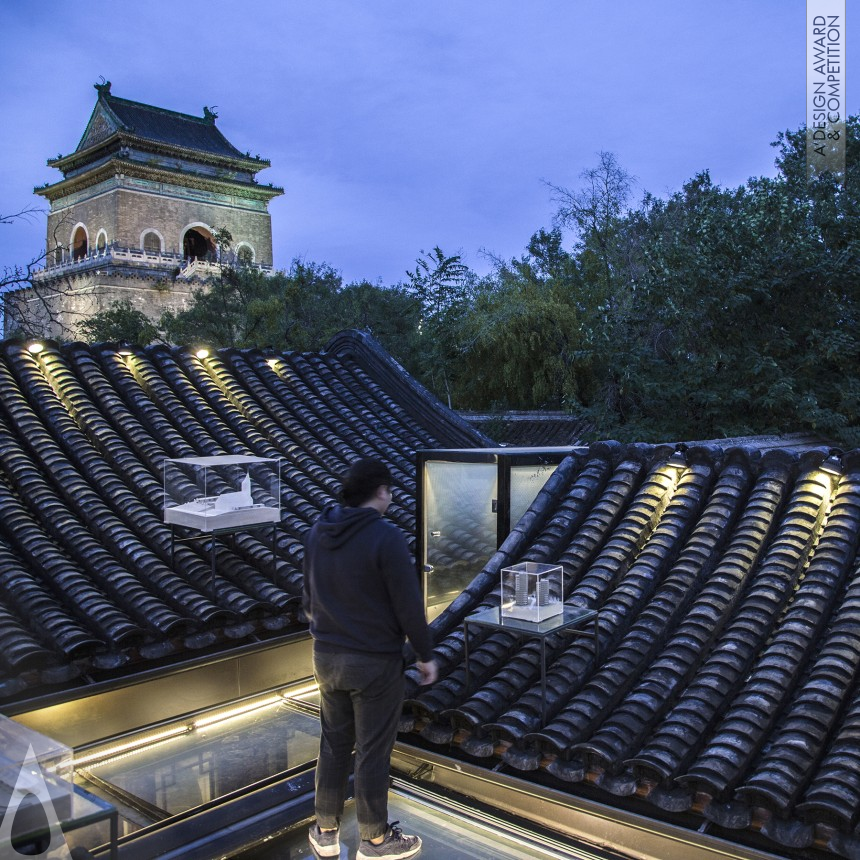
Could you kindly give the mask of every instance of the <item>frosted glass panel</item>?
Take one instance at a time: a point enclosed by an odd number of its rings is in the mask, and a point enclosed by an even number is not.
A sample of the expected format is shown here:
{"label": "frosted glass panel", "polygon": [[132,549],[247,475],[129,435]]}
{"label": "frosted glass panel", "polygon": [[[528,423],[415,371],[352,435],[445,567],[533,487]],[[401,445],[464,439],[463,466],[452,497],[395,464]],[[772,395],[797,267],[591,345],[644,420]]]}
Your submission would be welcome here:
{"label": "frosted glass panel", "polygon": [[510,519],[511,529],[515,526],[532,503],[541,489],[557,468],[557,464],[542,465],[542,464],[526,466],[510,466]]}
{"label": "frosted glass panel", "polygon": [[493,508],[497,493],[497,468],[495,463],[475,463],[428,461],[425,468],[424,506],[426,593],[428,615],[432,617],[451,602],[471,581],[496,549],[497,518]]}

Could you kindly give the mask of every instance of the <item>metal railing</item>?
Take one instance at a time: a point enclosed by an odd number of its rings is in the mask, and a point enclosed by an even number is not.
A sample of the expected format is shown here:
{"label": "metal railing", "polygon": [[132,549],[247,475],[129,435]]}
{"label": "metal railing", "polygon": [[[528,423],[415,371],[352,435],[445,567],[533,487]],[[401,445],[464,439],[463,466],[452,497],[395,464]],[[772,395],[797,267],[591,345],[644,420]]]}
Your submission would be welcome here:
{"label": "metal railing", "polygon": [[[52,278],[64,274],[69,274],[112,263],[127,263],[156,268],[179,269],[178,277],[209,276],[218,271],[221,265],[235,265],[232,253],[225,259],[188,257],[184,254],[127,247],[112,244],[101,248],[92,249],[82,256],[71,256],[67,249],[62,249],[60,262],[50,262],[53,256],[49,254],[46,266],[34,274],[34,279]],[[242,263],[257,270],[270,271],[273,266],[257,263]]]}

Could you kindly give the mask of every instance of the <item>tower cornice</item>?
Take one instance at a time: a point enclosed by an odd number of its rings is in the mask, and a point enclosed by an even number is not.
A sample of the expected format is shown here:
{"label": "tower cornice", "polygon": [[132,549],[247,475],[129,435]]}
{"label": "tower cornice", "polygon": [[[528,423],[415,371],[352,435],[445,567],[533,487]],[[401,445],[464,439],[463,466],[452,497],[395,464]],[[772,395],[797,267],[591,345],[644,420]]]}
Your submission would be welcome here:
{"label": "tower cornice", "polygon": [[162,166],[154,166],[118,157],[113,157],[91,170],[34,189],[34,193],[44,197],[52,203],[67,196],[98,184],[113,177],[132,177],[157,182],[164,182],[176,186],[267,201],[284,194],[284,189],[273,185],[263,185],[204,176]]}
{"label": "tower cornice", "polygon": [[167,143],[157,142],[121,130],[85,149],[47,160],[47,165],[61,170],[64,174],[82,168],[110,154],[120,152],[123,148],[136,149],[146,152],[168,156],[220,167],[229,167],[254,173],[271,166],[271,161],[258,157],[231,157]]}

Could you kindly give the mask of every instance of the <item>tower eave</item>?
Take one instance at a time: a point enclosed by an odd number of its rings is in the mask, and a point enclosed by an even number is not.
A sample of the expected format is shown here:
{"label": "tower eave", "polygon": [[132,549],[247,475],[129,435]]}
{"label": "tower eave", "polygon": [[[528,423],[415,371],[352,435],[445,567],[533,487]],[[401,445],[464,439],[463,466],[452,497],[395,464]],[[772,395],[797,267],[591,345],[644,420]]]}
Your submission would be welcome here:
{"label": "tower eave", "polygon": [[258,157],[232,157],[167,143],[159,142],[123,131],[119,131],[85,149],[47,160],[47,165],[58,169],[65,173],[95,160],[101,153],[118,150],[125,146],[137,148],[148,152],[152,152],[217,166],[230,167],[256,173],[271,166],[271,160]]}
{"label": "tower eave", "polygon": [[160,182],[167,182],[177,185],[223,193],[237,194],[243,197],[251,197],[268,201],[284,194],[284,189],[276,186],[237,182],[191,174],[184,171],[167,168],[157,168],[118,158],[112,158],[94,170],[39,187],[34,188],[34,193],[45,198],[52,203],[57,200],[72,193],[97,184],[119,174]]}

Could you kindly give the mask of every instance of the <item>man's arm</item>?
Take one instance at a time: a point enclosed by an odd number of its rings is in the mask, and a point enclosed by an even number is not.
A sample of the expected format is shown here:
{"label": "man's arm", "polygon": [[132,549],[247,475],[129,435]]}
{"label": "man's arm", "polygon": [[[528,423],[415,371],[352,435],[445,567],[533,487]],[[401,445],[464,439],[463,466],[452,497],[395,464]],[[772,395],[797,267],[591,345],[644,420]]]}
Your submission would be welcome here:
{"label": "man's arm", "polygon": [[310,624],[311,616],[311,587],[310,583],[311,555],[311,551],[306,541],[304,548],[303,563],[302,603],[302,608],[306,621]]}
{"label": "man's arm", "polygon": [[423,602],[416,573],[403,535],[393,526],[387,524],[387,539],[384,545],[382,565],[387,587],[393,610],[403,631],[408,638],[419,659],[419,665],[432,662],[433,641],[424,610]]}

